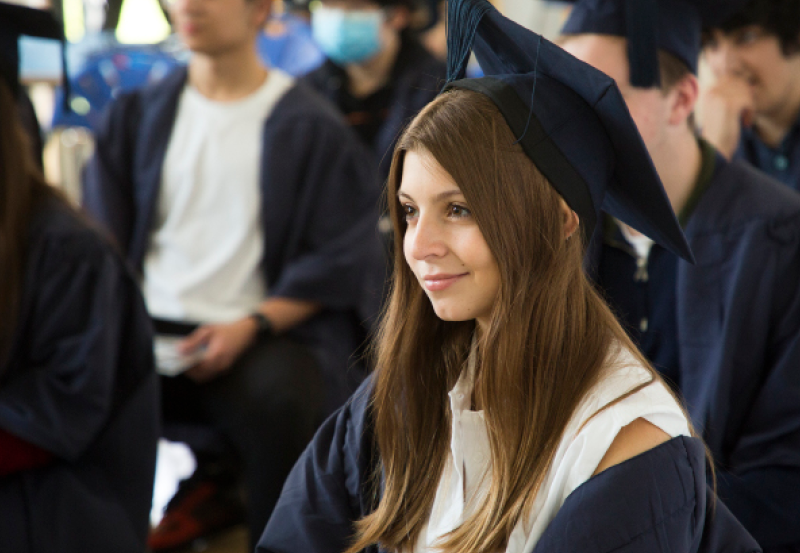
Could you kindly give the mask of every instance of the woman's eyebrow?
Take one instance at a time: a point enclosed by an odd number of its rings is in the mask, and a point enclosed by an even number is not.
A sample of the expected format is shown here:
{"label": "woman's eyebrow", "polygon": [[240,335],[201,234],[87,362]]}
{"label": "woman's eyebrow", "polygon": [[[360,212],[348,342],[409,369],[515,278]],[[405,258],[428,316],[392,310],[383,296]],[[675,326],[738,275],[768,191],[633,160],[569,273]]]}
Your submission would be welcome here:
{"label": "woman's eyebrow", "polygon": [[[450,197],[462,195],[461,190],[456,188],[442,192],[434,196],[434,201],[441,201]],[[408,194],[400,190],[397,194],[398,198],[402,197],[406,199],[413,200],[413,198]]]}

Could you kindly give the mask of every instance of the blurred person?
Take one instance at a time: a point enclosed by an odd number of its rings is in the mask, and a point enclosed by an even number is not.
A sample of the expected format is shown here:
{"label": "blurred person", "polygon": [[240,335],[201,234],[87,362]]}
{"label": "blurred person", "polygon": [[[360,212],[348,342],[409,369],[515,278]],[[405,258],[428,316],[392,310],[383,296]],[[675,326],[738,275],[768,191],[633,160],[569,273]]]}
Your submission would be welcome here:
{"label": "blurred person", "polygon": [[262,58],[267,65],[280,69],[292,75],[297,76],[303,75],[319,67],[326,58],[312,36],[308,0],[283,0],[282,5],[283,9],[281,13],[272,15],[258,38],[257,47]]}
{"label": "blurred person", "polygon": [[[158,440],[158,382],[154,367],[151,324],[135,278],[116,248],[67,204],[67,200],[47,184],[30,150],[30,139],[17,118],[15,94],[22,94],[16,72],[4,67],[0,71],[0,311],[0,529],[0,551],[17,553],[58,551],[68,553],[113,551],[139,553],[145,550]],[[51,15],[24,7],[4,5],[1,12],[4,32],[41,36],[58,27]]]}
{"label": "blurred person", "polygon": [[41,170],[44,164],[42,159],[44,144],[40,126],[36,113],[29,97],[19,82],[19,72],[20,56],[18,40],[21,26],[34,32],[36,37],[48,39],[63,40],[63,28],[50,14],[43,11],[31,10],[27,12],[20,12],[19,6],[5,2],[0,2],[0,69],[9,76],[9,82],[15,97],[17,105],[17,113],[20,123],[28,135],[30,146],[37,164]]}
{"label": "blurred person", "polygon": [[800,190],[800,0],[750,0],[739,11],[717,25],[707,33],[704,54],[715,77],[715,82],[702,92],[699,122],[703,135],[726,156],[744,160],[791,187]]}
{"label": "blurred person", "polygon": [[[506,19],[485,0],[449,0],[450,84],[412,122],[397,142],[388,184],[395,254],[392,294],[377,345],[375,372],[349,402],[324,424],[290,476],[257,550],[261,553],[486,552],[700,553],[761,551],[706,483],[705,450],[672,392],[633,344],[583,270],[583,256],[603,209],[655,236],[661,245],[690,262],[693,258],[639,134],[612,79],[572,57],[542,37]],[[486,78],[463,79],[472,45]]]}
{"label": "blurred person", "polygon": [[692,115],[698,96],[697,68],[702,25],[733,6],[699,1],[661,0],[651,5],[656,11],[641,14],[639,28],[626,24],[625,0],[578,0],[564,27],[562,45],[567,51],[611,76],[620,88],[695,255],[696,265],[691,265],[627,225],[609,218],[597,237],[589,257],[598,284],[644,354],[685,399],[694,425],[701,430],[715,462],[718,494],[766,551],[797,551],[800,546],[800,495],[800,361],[800,195],[740,161],[729,162],[693,130]]}
{"label": "blurred person", "polygon": [[330,104],[284,72],[261,65],[255,41],[270,13],[271,0],[174,0],[170,15],[180,37],[192,54],[189,65],[148,88],[118,96],[96,131],[97,150],[85,173],[84,200],[86,209],[113,233],[134,268],[141,273],[147,307],[155,322],[157,362],[162,378],[165,429],[209,425],[223,440],[201,440],[193,434],[185,436],[199,461],[195,476],[183,482],[148,543],[156,551],[179,547],[203,535],[239,522],[243,516],[238,481],[243,480],[250,540],[257,540],[277,498],[285,477],[322,417],[340,404],[363,377],[357,362],[349,357],[364,338],[365,301],[362,284],[379,253],[375,235],[378,189],[372,158]]}
{"label": "blurred person", "polygon": [[445,64],[432,56],[420,43],[411,28],[413,12],[418,7],[416,0],[321,0],[312,13],[312,33],[327,59],[322,66],[304,77],[304,81],[329,99],[343,112],[349,123],[364,143],[370,146],[377,157],[381,182],[385,182],[391,161],[391,151],[401,131],[416,113],[436,96],[444,82]]}

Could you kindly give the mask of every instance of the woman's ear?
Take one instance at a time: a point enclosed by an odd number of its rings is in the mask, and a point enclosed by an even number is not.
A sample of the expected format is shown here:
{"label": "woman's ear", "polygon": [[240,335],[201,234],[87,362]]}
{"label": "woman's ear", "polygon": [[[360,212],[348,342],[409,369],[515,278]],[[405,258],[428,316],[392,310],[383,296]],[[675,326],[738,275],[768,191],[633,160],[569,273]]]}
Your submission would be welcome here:
{"label": "woman's ear", "polygon": [[580,223],[578,215],[569,207],[562,198],[560,201],[560,206],[562,213],[564,224],[564,233],[565,239],[569,239],[577,230]]}

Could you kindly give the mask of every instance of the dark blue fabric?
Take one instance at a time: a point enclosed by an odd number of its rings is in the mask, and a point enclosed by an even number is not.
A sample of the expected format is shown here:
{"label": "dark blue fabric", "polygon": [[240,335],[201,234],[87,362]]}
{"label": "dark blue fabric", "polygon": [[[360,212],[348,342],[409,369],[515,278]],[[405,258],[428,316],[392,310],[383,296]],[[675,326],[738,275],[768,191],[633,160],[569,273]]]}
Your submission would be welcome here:
{"label": "dark blue fabric", "polygon": [[[380,301],[380,291],[366,289],[366,282],[374,282],[383,269],[376,225],[380,190],[370,153],[359,144],[333,107],[307,87],[297,84],[287,91],[264,124],[261,165],[261,200],[265,242],[263,265],[268,295],[320,302],[325,308],[317,315],[288,332],[291,337],[315,350],[326,377],[326,412],[330,412],[347,398],[364,374],[358,369],[348,370],[350,356],[365,337],[361,324],[374,314]],[[84,174],[84,204],[87,210],[112,232],[134,267],[141,272],[159,192],[163,162],[175,117],[178,99],[186,81],[186,69],[179,69],[152,87],[120,96],[107,112],[96,134],[97,149]]]}
{"label": "dark blue fabric", "polygon": [[[741,162],[727,163],[718,155],[719,168],[688,222],[685,232],[698,264],[679,263],[677,279],[677,318],[680,367],[680,389],[696,429],[701,432],[715,460],[719,477],[719,495],[766,550],[800,551],[800,494],[800,413],[800,227],[800,195]],[[589,255],[595,269],[601,252],[596,240]]]}
{"label": "dark blue fabric", "polygon": [[767,146],[758,136],[754,128],[743,128],[740,142],[735,157],[746,161],[772,177],[796,190],[800,190],[800,119],[799,117],[778,147],[774,148]]}
{"label": "dark blue fabric", "polygon": [[[379,177],[383,183],[388,176],[394,146],[402,131],[419,111],[437,96],[443,84],[446,72],[444,64],[435,58],[414,39],[404,37],[388,86],[391,96],[389,111],[374,143],[370,145],[379,163]],[[304,77],[303,81],[330,100],[335,106],[342,107],[342,98],[347,85],[347,76],[343,68],[339,67],[330,60],[326,60],[321,66]]]}
{"label": "dark blue fabric", "polygon": [[[758,546],[721,503],[717,502],[715,515],[710,508],[710,492],[705,481],[704,447],[699,439],[679,437],[602,473],[577,488],[568,498],[540,540],[535,552],[614,553],[672,553],[759,552]],[[257,547],[257,553],[341,553],[353,534],[353,522],[372,511],[369,482],[376,460],[370,428],[369,402],[371,380],[367,380],[346,405],[325,422],[289,476],[280,499]],[[370,547],[369,553],[378,552],[377,547]]]}
{"label": "dark blue fabric", "polygon": [[158,435],[158,390],[153,358],[150,321],[133,276],[126,268],[123,258],[61,203],[50,200],[39,209],[30,232],[20,315],[8,360],[0,369],[0,427],[54,454],[56,459],[47,467],[0,478],[0,550],[18,553],[112,551],[142,553],[148,528]]}
{"label": "dark blue fabric", "polygon": [[656,244],[652,248],[644,270],[637,266],[637,258],[631,245],[627,242],[616,224],[613,238],[604,242],[598,273],[598,282],[605,293],[606,298],[623,324],[628,333],[639,348],[670,383],[678,386],[680,382],[680,367],[676,311],[677,293],[676,289],[678,257]]}

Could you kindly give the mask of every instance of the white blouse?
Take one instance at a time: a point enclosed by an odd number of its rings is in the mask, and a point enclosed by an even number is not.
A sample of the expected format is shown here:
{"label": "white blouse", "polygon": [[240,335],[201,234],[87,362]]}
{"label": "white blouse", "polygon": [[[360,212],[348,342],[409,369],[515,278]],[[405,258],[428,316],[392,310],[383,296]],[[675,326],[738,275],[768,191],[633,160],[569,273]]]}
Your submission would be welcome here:
{"label": "white blouse", "polygon": [[[558,447],[552,464],[538,493],[529,519],[518,523],[510,537],[505,553],[530,553],[570,493],[591,477],[620,430],[638,418],[643,418],[661,429],[671,437],[690,434],[686,417],[674,398],[661,381],[654,382],[592,417],[604,406],[651,379],[651,375],[627,349],[620,348],[609,360],[606,374],[581,403],[572,418]],[[430,518],[414,549],[415,553],[435,553],[437,540],[460,525],[485,498],[490,483],[491,455],[483,411],[470,411],[476,361],[471,354],[468,366],[449,395],[452,414],[451,448],[438,487]]]}

